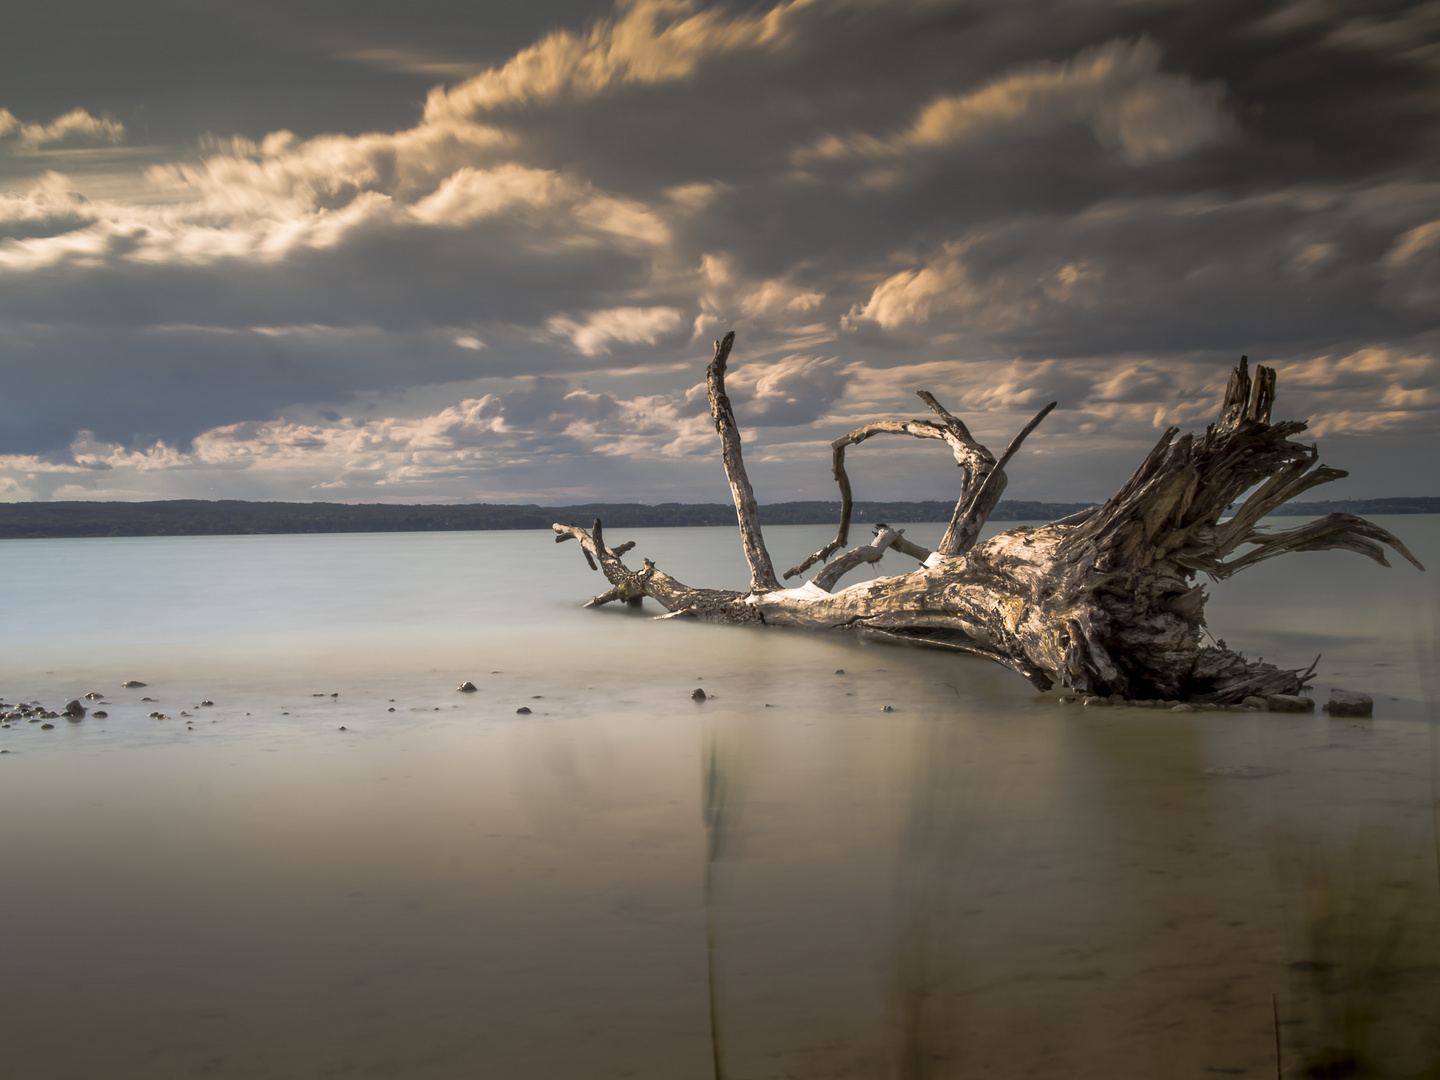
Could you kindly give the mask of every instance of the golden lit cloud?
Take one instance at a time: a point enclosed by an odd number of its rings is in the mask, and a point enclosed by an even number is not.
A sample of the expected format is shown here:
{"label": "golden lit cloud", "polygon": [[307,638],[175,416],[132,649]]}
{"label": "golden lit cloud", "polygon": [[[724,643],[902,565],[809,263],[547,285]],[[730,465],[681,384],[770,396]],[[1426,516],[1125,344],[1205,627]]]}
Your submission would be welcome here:
{"label": "golden lit cloud", "polygon": [[[828,160],[888,159],[934,151],[1001,134],[1044,135],[1067,123],[1085,123],[1102,146],[1133,166],[1173,158],[1231,135],[1234,125],[1224,109],[1222,88],[1161,71],[1161,49],[1144,37],[1134,42],[1116,41],[1084,50],[1068,62],[1022,65],[973,92],[938,97],[921,109],[907,129],[882,137],[862,133],[828,135],[796,151],[793,158],[801,166]],[[881,180],[898,178],[898,173],[883,173]]]}
{"label": "golden lit cloud", "polygon": [[502,66],[487,70],[453,88],[435,88],[426,102],[425,117],[428,122],[452,117],[467,118],[505,108],[595,97],[614,87],[627,84],[651,85],[682,80],[692,75],[708,59],[739,50],[784,45],[791,33],[787,17],[796,9],[810,6],[816,0],[788,0],[761,14],[746,14],[729,17],[719,8],[702,8],[692,0],[622,0],[614,17],[597,21],[588,31],[556,30],[517,54]]}

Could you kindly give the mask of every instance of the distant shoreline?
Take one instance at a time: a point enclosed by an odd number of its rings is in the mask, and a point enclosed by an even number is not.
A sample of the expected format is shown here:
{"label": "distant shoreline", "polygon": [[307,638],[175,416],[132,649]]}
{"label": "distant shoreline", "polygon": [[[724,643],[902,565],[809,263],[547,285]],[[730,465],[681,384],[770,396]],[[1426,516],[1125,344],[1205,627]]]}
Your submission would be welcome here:
{"label": "distant shoreline", "polygon": [[[547,529],[555,520],[589,525],[597,516],[612,528],[736,525],[734,507],[728,504],[585,504],[549,507],[529,504],[410,505],[179,500],[145,502],[54,502],[0,503],[0,539],[324,533],[458,531]],[[1335,512],[1369,515],[1440,513],[1440,497],[1299,502],[1278,508],[1273,515],[1316,517]],[[856,501],[852,520],[857,524],[948,521],[954,508],[952,502],[934,500],[911,502]],[[801,501],[760,506],[762,525],[837,524],[839,502]],[[1095,504],[1006,500],[999,503],[990,521],[1051,521],[1077,512]]]}

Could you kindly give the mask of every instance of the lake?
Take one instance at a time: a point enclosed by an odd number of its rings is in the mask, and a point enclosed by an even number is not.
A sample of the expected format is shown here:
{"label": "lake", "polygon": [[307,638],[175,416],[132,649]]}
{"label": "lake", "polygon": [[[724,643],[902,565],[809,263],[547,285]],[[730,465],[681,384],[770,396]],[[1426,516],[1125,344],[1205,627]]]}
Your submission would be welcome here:
{"label": "lake", "polygon": [[[1289,555],[1211,587],[1210,628],[1233,647],[1297,668],[1322,654],[1313,696],[1339,685],[1374,695],[1375,719],[1073,707],[980,659],[765,628],[714,626],[580,604],[607,584],[543,531],[0,541],[0,697],[52,707],[92,690],[109,716],[0,729],[0,909],[8,927],[0,976],[3,1074],[16,1078],[323,1077],[665,1078],[800,1078],[1275,1076],[1277,1033],[1287,1074],[1322,1060],[1367,1059],[1374,1075],[1412,1076],[1440,1061],[1440,917],[1435,674],[1440,517],[1379,518],[1431,569],[1383,568],[1345,551]],[[617,535],[686,583],[742,588],[749,579],[735,529],[650,529]],[[828,540],[826,527],[767,528],[776,566],[787,566]],[[914,525],[906,535],[933,546],[943,527]],[[892,553],[880,567],[893,573],[913,565]]]}

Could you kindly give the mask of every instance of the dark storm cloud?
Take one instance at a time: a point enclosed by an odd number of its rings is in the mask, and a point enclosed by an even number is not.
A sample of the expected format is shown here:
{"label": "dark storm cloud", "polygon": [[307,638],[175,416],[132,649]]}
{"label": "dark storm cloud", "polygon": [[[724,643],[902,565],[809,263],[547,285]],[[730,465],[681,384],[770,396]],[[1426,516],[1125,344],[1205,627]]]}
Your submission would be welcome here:
{"label": "dark storm cloud", "polygon": [[[731,326],[742,335],[732,382],[738,409],[772,458],[822,425],[911,408],[917,378],[1005,425],[1040,399],[1070,397],[1050,429],[1102,457],[1152,441],[1156,424],[1200,419],[1235,352],[1278,362],[1318,429],[1422,440],[1433,436],[1440,267],[1440,22],[1432,5],[1286,0],[1128,3],[792,0],[754,7],[665,0],[513,6],[353,3],[164,4],[68,5],[21,14],[34,57],[0,42],[0,109],[0,240],[0,361],[25,397],[5,403],[5,449],[54,455],[84,429],[101,448],[80,455],[115,470],[287,469],[285,483],[354,493],[368,483],[444,485],[459,477],[570,474],[587,448],[636,463],[687,459],[713,440],[690,374],[589,392],[574,373],[665,367]],[[538,377],[419,416],[346,420],[344,402],[426,386],[519,375]],[[311,428],[271,418],[308,402],[332,411]],[[188,454],[136,457],[156,437]]]}
{"label": "dark storm cloud", "polygon": [[13,6],[6,14],[4,34],[0,34],[0,105],[27,116],[56,116],[78,106],[117,117],[139,142],[187,143],[205,132],[258,138],[281,128],[307,134],[396,129],[410,124],[426,91],[435,83],[504,59],[550,28],[591,19],[610,6],[597,0],[549,0],[543,5],[414,0],[400,7],[385,0],[255,0],[242,4],[205,0],[57,0]]}

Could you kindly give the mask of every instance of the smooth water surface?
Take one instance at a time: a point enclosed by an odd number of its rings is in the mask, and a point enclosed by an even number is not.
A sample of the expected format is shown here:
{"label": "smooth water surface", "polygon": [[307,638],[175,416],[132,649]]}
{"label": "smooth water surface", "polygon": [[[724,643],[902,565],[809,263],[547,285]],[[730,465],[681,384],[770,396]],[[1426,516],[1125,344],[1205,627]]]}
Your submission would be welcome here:
{"label": "smooth water surface", "polygon": [[[1344,551],[1286,556],[1212,588],[1210,627],[1233,646],[1296,667],[1323,652],[1315,695],[1343,685],[1376,696],[1376,719],[1063,707],[1006,670],[976,659],[763,628],[718,627],[578,604],[606,586],[575,549],[539,532],[6,541],[0,544],[0,698],[61,704],[89,690],[104,692],[108,718],[0,729],[0,909],[6,916],[0,1073],[18,1078],[315,1077],[714,1077],[717,1055],[727,1077],[1273,1077],[1277,1029],[1288,1074],[1330,1052],[1370,1061],[1374,1075],[1415,1075],[1440,1060],[1435,733],[1424,695],[1433,675],[1440,518],[1384,519],[1432,570],[1384,569]],[[748,576],[733,528],[627,532],[663,568],[691,583],[742,588]],[[824,528],[767,529],[776,565],[789,565],[828,539]],[[915,540],[933,544],[941,527],[909,526]]]}

